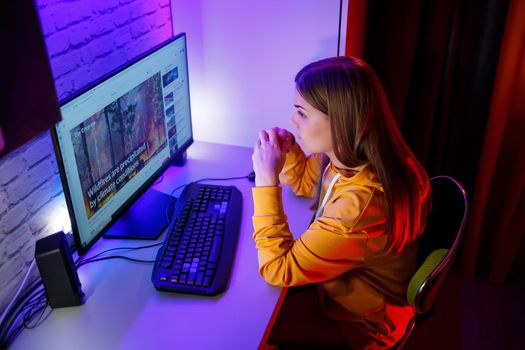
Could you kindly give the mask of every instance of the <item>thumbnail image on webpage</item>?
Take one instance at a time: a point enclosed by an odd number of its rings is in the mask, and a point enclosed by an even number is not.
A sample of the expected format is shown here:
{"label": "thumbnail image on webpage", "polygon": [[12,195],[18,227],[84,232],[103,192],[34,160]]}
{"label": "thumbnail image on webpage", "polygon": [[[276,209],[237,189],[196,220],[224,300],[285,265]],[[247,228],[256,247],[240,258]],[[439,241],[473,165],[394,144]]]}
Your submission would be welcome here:
{"label": "thumbnail image on webpage", "polygon": [[173,84],[179,78],[178,71],[178,66],[165,73],[162,77],[163,85],[164,89],[171,90],[169,93],[164,96],[164,100],[166,108],[166,119],[168,131],[168,137],[170,153],[172,155],[176,153],[178,149],[177,136],[176,116],[174,102],[174,97]]}
{"label": "thumbnail image on webpage", "polygon": [[166,146],[166,132],[164,120],[164,108],[160,73],[157,73],[97,112],[71,130],[71,137],[83,195],[85,209],[88,219],[92,217],[106,203],[129,181],[143,169],[154,156]]}

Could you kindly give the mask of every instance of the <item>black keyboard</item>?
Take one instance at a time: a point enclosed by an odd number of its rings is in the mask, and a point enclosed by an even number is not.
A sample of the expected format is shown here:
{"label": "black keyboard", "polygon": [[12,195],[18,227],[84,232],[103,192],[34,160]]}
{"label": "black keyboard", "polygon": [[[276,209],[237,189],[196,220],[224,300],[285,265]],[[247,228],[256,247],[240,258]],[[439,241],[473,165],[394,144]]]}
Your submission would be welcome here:
{"label": "black keyboard", "polygon": [[188,185],[177,200],[172,219],[168,228],[163,246],[158,251],[152,275],[152,280],[156,289],[166,291],[208,295],[215,295],[224,291],[227,287],[231,273],[240,227],[242,208],[242,196],[239,190],[233,186],[221,186],[193,183]]}

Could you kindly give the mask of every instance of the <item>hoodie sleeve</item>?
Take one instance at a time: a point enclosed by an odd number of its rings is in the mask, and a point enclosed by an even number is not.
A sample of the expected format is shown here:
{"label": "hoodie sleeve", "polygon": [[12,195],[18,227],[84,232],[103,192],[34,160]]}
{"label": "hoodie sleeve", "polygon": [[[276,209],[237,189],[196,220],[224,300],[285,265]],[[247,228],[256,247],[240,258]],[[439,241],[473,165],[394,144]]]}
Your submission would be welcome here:
{"label": "hoodie sleeve", "polygon": [[[376,249],[369,249],[368,243],[369,235],[366,229],[383,224],[383,217],[367,218],[367,227],[363,228],[359,223],[364,212],[370,210],[369,205],[374,191],[350,191],[341,196],[337,200],[326,206],[321,216],[295,241],[291,233],[284,212],[282,202],[282,188],[277,187],[257,187],[252,189],[253,193],[255,211],[253,218],[254,232],[253,236],[258,251],[259,273],[268,283],[278,286],[293,286],[326,281],[334,278],[360,265],[370,255],[376,253]],[[372,208],[372,212],[377,211]]]}
{"label": "hoodie sleeve", "polygon": [[295,143],[287,154],[285,163],[279,177],[281,184],[289,186],[295,194],[307,197],[313,197],[316,189],[316,186],[321,176],[322,168],[322,154],[314,154],[306,156],[302,149]]}

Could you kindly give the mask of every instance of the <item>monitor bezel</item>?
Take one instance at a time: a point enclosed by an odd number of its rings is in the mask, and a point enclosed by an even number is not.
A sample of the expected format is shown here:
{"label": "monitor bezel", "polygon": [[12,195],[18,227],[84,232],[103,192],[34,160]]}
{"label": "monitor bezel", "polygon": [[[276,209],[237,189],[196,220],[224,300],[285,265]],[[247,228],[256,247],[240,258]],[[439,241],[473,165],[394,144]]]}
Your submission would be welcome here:
{"label": "monitor bezel", "polygon": [[89,90],[95,87],[149,56],[159,50],[184,36],[185,48],[185,54],[187,74],[188,100],[190,107],[189,111],[190,117],[190,127],[191,137],[179,148],[177,152],[166,161],[156,172],[152,174],[136,192],[128,198],[126,202],[112,214],[111,221],[101,229],[99,233],[87,244],[83,246],[81,241],[70,191],[63,163],[60,145],[58,140],[57,125],[51,128],[51,137],[63,188],[64,195],[69,215],[76,248],[79,256],[85,255],[87,252],[118,220],[154,183],[159,177],[163,173],[169,168],[176,159],[182,156],[194,141],[193,132],[189,75],[186,33],[182,32],[166,40],[133,59],[128,61],[89,84],[86,85],[70,96],[62,100],[59,100],[60,107],[69,102],[77,98]]}

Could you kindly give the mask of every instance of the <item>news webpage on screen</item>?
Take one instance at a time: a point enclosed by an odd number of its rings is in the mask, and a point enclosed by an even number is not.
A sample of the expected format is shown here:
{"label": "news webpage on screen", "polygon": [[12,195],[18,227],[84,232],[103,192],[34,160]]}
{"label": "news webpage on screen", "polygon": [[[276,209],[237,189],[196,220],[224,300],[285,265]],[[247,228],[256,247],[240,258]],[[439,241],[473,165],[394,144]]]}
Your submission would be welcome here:
{"label": "news webpage on screen", "polygon": [[64,169],[82,245],[88,244],[111,220],[114,213],[191,137],[191,127],[185,43],[176,40],[92,88],[61,107],[63,121],[56,128]]}

